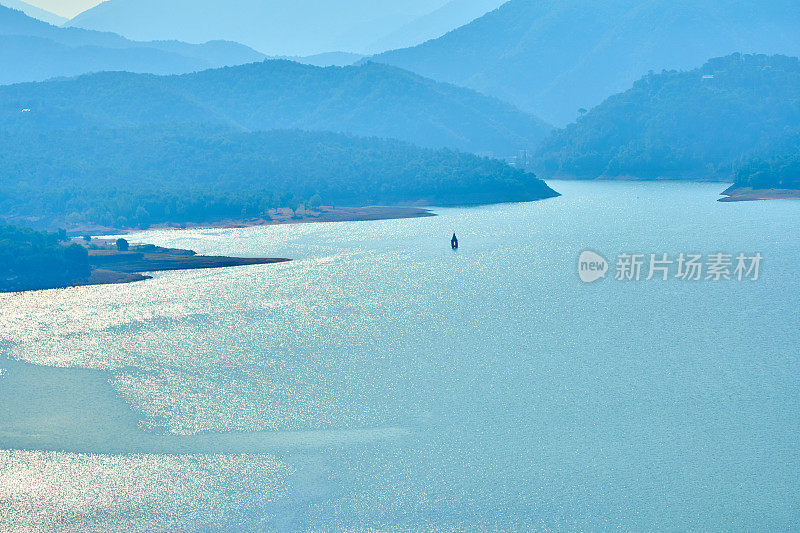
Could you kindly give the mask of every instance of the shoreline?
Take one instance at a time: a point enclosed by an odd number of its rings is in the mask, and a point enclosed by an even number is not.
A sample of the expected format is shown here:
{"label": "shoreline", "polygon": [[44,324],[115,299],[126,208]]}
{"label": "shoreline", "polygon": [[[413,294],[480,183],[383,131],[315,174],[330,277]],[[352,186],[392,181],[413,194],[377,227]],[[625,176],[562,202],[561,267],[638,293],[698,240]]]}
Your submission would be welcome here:
{"label": "shoreline", "polygon": [[[328,222],[350,222],[432,217],[437,216],[431,209],[412,206],[333,207],[324,206],[317,210],[307,211],[300,209],[296,215],[289,208],[283,209],[271,210],[267,217],[226,218],[204,222],[188,222],[184,223],[168,222],[150,225],[146,230],[174,229],[232,229],[265,226]],[[100,226],[77,226],[66,229],[69,236],[79,236],[124,235],[141,232],[144,228],[119,228]]]}
{"label": "shoreline", "polygon": [[[131,245],[130,250],[122,251],[117,250],[113,241],[106,238],[94,238],[87,242],[83,237],[140,233],[142,228],[129,228],[125,229],[97,226],[74,226],[66,231],[72,242],[88,249],[91,270],[88,277],[59,283],[0,290],[0,294],[21,293],[77,287],[134,283],[153,279],[144,273],[169,271],[207,269],[280,263],[292,260],[287,258],[257,258],[214,256],[200,256],[191,250],[161,248],[150,244]],[[370,221],[430,217],[437,216],[430,209],[412,206],[328,207],[323,206],[316,210],[299,209],[295,212],[289,209],[271,210],[267,216],[250,218],[230,218],[200,223],[188,223],[184,224],[168,223],[150,225],[147,230],[172,229],[231,229],[263,226],[325,222]]]}
{"label": "shoreline", "polygon": [[720,202],[727,203],[753,201],[777,200],[800,199],[800,190],[794,189],[755,189],[748,187],[737,187],[733,186],[722,193],[725,197],[718,200]]}
{"label": "shoreline", "polygon": [[559,181],[612,182],[663,182],[667,183],[674,182],[715,183],[732,184],[732,179],[728,177],[722,178],[709,177],[675,176],[671,176],[651,177],[645,178],[633,175],[604,175],[592,177],[582,177],[572,174],[555,174],[546,178],[539,178],[544,180]]}
{"label": "shoreline", "polygon": [[17,290],[2,290],[0,294],[24,293],[38,291],[76,287],[133,283],[153,279],[143,273],[168,271],[210,269],[282,263],[292,261],[287,258],[246,258],[222,256],[201,256],[191,250],[162,248],[154,245],[131,245],[129,250],[119,251],[110,240],[97,239],[87,242],[81,239],[72,239],[71,243],[82,245],[88,249],[88,257],[91,270],[87,278],[74,280],[57,284],[49,284]]}

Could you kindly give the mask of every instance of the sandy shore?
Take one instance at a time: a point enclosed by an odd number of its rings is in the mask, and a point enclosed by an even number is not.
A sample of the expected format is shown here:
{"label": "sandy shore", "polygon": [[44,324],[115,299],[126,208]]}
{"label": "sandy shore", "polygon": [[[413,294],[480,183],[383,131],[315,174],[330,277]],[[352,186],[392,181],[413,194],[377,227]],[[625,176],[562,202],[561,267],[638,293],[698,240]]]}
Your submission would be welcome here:
{"label": "sandy shore", "polygon": [[[419,207],[403,206],[375,206],[371,207],[320,207],[319,209],[306,211],[301,208],[296,214],[289,209],[270,210],[267,216],[257,217],[230,218],[194,223],[168,223],[154,224],[147,229],[198,228],[225,229],[275,225],[326,222],[366,221],[410,218],[431,217],[436,215],[431,210]],[[119,228],[91,225],[78,225],[66,228],[70,236],[94,235],[114,235],[134,233],[142,230],[137,228]]]}
{"label": "sandy shore", "polygon": [[721,202],[731,202],[754,201],[780,199],[800,199],[800,190],[794,189],[755,189],[747,187],[741,187],[739,188],[733,187],[722,193],[727,197],[717,200]]}

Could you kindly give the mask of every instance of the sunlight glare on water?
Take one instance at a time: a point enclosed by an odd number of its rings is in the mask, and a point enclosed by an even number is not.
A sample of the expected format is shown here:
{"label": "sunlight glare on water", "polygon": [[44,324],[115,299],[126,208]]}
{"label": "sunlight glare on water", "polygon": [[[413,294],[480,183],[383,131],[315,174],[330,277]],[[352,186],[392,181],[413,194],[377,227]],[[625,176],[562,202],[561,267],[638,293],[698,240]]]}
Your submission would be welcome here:
{"label": "sunlight glare on water", "polygon": [[[54,479],[56,490],[82,495],[112,484],[117,503],[100,501],[67,512],[73,526],[156,521],[163,526],[285,530],[517,528],[734,529],[797,527],[800,429],[797,302],[800,213],[795,202],[718,204],[719,183],[554,183],[564,197],[541,202],[439,210],[437,218],[295,225],[223,230],[150,231],[128,237],[133,241],[193,249],[203,254],[293,258],[289,263],[216,270],[156,273],[153,280],[124,286],[89,287],[0,296],[0,347],[13,359],[57,369],[92,369],[106,373],[109,392],[91,375],[81,396],[96,414],[111,411],[138,421],[121,436],[84,445],[76,436],[68,453],[3,451],[2,479]],[[611,261],[620,253],[759,252],[766,257],[762,279],[756,282],[579,282],[575,262],[584,249],[599,252]],[[13,502],[45,525],[56,493],[14,482],[0,485],[0,502]],[[86,432],[94,422],[64,415],[65,434]],[[147,454],[84,456],[82,446],[103,451],[134,448]],[[0,383],[38,367],[11,367]],[[19,434],[28,425],[24,413],[9,422]],[[220,448],[249,451],[247,456],[214,454]],[[164,486],[156,494],[142,489],[157,478]],[[462,243],[457,253],[448,244],[454,230]],[[178,447],[186,453],[166,455],[160,446]],[[202,480],[223,471],[212,486]],[[252,454],[262,442],[266,455]],[[98,488],[88,481],[98,471]]]}

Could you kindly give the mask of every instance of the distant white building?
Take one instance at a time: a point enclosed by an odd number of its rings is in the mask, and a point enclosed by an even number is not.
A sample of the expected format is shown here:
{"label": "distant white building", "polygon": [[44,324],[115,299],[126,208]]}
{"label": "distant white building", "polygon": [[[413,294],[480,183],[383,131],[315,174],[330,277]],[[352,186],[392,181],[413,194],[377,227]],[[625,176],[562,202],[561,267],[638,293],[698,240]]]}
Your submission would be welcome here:
{"label": "distant white building", "polygon": [[508,163],[516,168],[523,169],[528,169],[532,161],[531,155],[529,150],[519,150],[517,154],[508,159]]}

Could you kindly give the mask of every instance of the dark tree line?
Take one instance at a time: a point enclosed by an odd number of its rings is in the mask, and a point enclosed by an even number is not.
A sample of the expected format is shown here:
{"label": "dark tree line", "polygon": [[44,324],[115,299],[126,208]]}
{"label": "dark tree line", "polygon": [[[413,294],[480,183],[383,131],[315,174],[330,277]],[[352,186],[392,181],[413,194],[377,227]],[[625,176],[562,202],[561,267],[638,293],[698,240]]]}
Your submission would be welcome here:
{"label": "dark tree line", "polygon": [[55,233],[40,232],[25,228],[7,225],[1,225],[0,230],[0,291],[16,291],[32,289],[44,286],[56,287],[68,285],[72,282],[89,277],[90,271],[87,249],[77,244],[65,245],[66,234],[63,230]]}

